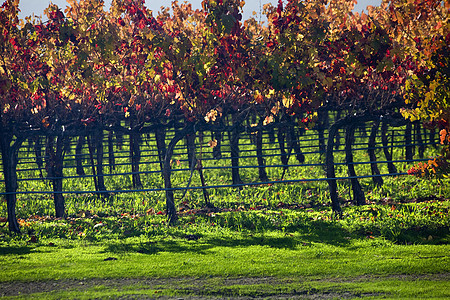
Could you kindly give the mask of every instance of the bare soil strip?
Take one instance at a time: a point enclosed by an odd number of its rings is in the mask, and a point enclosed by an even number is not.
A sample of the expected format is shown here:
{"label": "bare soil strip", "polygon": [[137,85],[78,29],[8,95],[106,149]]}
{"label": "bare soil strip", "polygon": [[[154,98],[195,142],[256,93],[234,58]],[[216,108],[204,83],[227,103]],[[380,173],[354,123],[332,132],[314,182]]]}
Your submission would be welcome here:
{"label": "bare soil strip", "polygon": [[[181,294],[188,295],[182,299],[212,298],[221,297],[232,297],[238,299],[245,299],[250,298],[232,294],[224,289],[219,287],[228,287],[236,285],[245,286],[259,285],[261,284],[274,286],[274,290],[266,295],[259,295],[279,299],[291,298],[314,299],[349,298],[358,297],[377,296],[373,294],[354,294],[353,292],[339,291],[321,291],[313,289],[303,290],[298,290],[293,289],[290,293],[281,292],[277,295],[277,290],[275,286],[283,284],[309,282],[309,283],[320,282],[331,282],[335,283],[356,282],[362,282],[382,280],[400,280],[404,281],[427,280],[450,281],[450,273],[437,274],[411,275],[406,274],[383,276],[374,276],[368,275],[353,277],[333,277],[320,279],[314,278],[292,278],[286,279],[274,277],[254,277],[232,278],[210,277],[212,278],[143,278],[85,279],[37,281],[23,282],[24,281],[6,282],[0,283],[0,297],[13,296],[24,296],[36,293],[45,293],[57,291],[64,291],[73,290],[82,291],[97,286],[120,290],[125,287],[136,285],[138,290],[162,290],[167,289],[178,290]],[[133,295],[128,295],[119,298],[122,299],[133,298]],[[207,291],[216,284],[216,291]],[[144,295],[139,294],[139,299],[146,299]],[[156,295],[148,298],[155,298]]]}

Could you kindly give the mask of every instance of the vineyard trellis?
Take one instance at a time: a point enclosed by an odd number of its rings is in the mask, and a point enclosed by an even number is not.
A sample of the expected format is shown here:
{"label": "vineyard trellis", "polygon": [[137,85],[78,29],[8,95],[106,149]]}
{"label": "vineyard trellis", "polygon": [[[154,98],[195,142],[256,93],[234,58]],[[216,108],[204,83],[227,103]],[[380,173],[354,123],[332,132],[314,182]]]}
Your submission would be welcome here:
{"label": "vineyard trellis", "polygon": [[[341,179],[350,181],[355,204],[362,205],[367,202],[358,180],[370,177],[376,185],[381,185],[383,176],[407,176],[407,172],[397,170],[394,164],[408,164],[424,161],[423,152],[425,147],[436,146],[439,142],[431,130],[428,134],[417,124],[415,133],[408,129],[408,122],[400,116],[396,118],[377,115],[351,115],[338,119],[343,113],[330,112],[330,120],[324,122],[333,124],[328,128],[322,128],[319,121],[316,127],[309,130],[299,127],[297,122],[274,122],[265,126],[260,122],[242,124],[236,129],[232,123],[222,122],[220,127],[205,123],[193,125],[173,124],[169,126],[151,126],[132,131],[125,126],[72,132],[35,132],[27,137],[18,134],[16,143],[22,141],[22,147],[17,148],[17,190],[12,193],[5,189],[0,195],[36,194],[53,195],[55,206],[55,216],[65,217],[64,195],[83,194],[93,194],[106,199],[110,194],[136,192],[165,192],[167,212],[170,223],[177,220],[177,205],[188,190],[202,190],[204,205],[212,208],[208,196],[208,190],[227,187],[238,188],[269,184],[301,184],[307,182],[323,181],[328,183],[333,210],[337,213],[341,211],[336,182]],[[90,189],[64,190],[64,182],[76,181],[82,179],[91,180]],[[42,181],[47,188],[49,182],[54,190],[25,190],[29,181]],[[318,175],[308,178],[299,178],[295,175],[297,168],[315,168]],[[209,174],[226,171],[229,179],[221,183],[208,182]],[[112,188],[108,183],[107,177],[123,177],[124,186]],[[368,154],[369,161],[354,161],[353,153],[363,151]],[[148,183],[145,177],[150,174],[158,176],[161,180]],[[182,185],[173,186],[173,177],[185,178]],[[403,149],[402,157],[392,157],[393,149]],[[388,164],[387,173],[380,173],[379,164]],[[341,171],[336,175],[336,168],[347,168],[347,174]],[[115,171],[115,167],[126,167],[128,171]],[[290,169],[294,170],[289,178],[284,178]],[[175,200],[175,192],[181,192],[180,199]],[[192,181],[196,171],[200,180]],[[419,154],[414,157],[410,155],[415,152]],[[370,170],[363,168],[370,164]],[[158,142],[162,135],[164,140]]]}

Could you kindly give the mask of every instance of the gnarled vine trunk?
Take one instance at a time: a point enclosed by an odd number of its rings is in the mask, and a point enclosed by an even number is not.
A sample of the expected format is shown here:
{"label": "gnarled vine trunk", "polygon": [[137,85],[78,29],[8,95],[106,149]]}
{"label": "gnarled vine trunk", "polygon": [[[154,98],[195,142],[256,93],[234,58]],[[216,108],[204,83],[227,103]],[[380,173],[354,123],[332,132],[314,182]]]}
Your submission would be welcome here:
{"label": "gnarled vine trunk", "polygon": [[166,135],[165,128],[162,126],[158,126],[155,131],[155,136],[157,145],[157,149],[160,167],[161,171],[163,171],[164,167],[164,162],[166,155],[166,141],[165,143]]}
{"label": "gnarled vine trunk", "polygon": [[80,176],[85,176],[85,173],[83,165],[84,160],[83,155],[84,157],[82,150],[83,150],[83,146],[85,143],[86,138],[84,134],[83,134],[79,136],[78,139],[75,150],[76,169],[76,173]]}
{"label": "gnarled vine trunk", "polygon": [[357,176],[355,171],[353,155],[352,149],[352,145],[354,142],[354,136],[356,125],[354,124],[349,124],[346,129],[345,149],[346,157],[346,162],[348,170],[348,174],[350,178],[353,194],[353,199],[357,205],[366,205],[364,192],[363,192],[358,180],[356,177]]}
{"label": "gnarled vine trunk", "polygon": [[109,172],[112,173],[115,169],[115,161],[114,142],[114,134],[112,130],[111,129],[108,133],[108,156]]}
{"label": "gnarled vine trunk", "polygon": [[221,133],[218,129],[217,131],[213,131],[211,132],[212,140],[216,140],[216,144],[213,148],[213,156],[215,159],[219,159],[222,158],[221,148],[222,138],[222,131]]}
{"label": "gnarled vine trunk", "polygon": [[139,169],[139,165],[141,158],[141,152],[140,147],[141,137],[139,133],[133,130],[130,134],[130,155],[131,159],[132,175],[132,179],[133,187],[136,188],[142,188],[143,186],[140,178]]}
{"label": "gnarled vine trunk", "polygon": [[[103,149],[103,129],[99,129],[94,132],[92,136],[93,140],[91,138],[88,134],[87,139],[92,170],[93,174],[93,178],[96,191],[97,191],[99,196],[107,197],[110,196],[106,192],[106,187],[104,182],[103,161],[104,152]],[[94,157],[94,153],[96,162],[95,164]]]}
{"label": "gnarled vine trunk", "polygon": [[323,111],[319,110],[318,115],[318,121],[317,125],[319,144],[319,151],[321,154],[325,153],[326,149],[326,145],[325,144],[326,140],[325,135],[325,130],[329,125],[329,118],[328,111]]}
{"label": "gnarled vine trunk", "polygon": [[[340,144],[340,132],[338,131],[337,130],[334,143],[336,151],[337,149],[338,151]],[[341,110],[338,110],[336,114],[335,121],[339,120],[340,118],[341,120]]]}
{"label": "gnarled vine trunk", "polygon": [[389,174],[396,174],[397,170],[395,166],[392,161],[392,155],[390,151],[389,150],[388,137],[387,132],[388,126],[386,122],[383,122],[382,125],[382,133],[381,131],[382,136],[382,140],[383,150],[387,163]]}
{"label": "gnarled vine trunk", "polygon": [[230,144],[231,159],[232,167],[232,179],[233,185],[238,185],[242,184],[242,181],[240,177],[239,170],[239,160],[240,152],[239,148],[240,130],[240,122],[234,114],[233,117],[233,129],[229,132]]}
{"label": "gnarled vine trunk", "polygon": [[[97,163],[96,168],[97,166],[97,176],[98,192],[102,192],[107,190],[105,184],[104,178],[103,163],[104,154],[103,143],[103,130],[96,130],[95,137],[96,159]],[[108,197],[108,193],[102,193],[103,196]]]}
{"label": "gnarled vine trunk", "polygon": [[65,201],[63,193],[63,172],[64,150],[65,141],[68,140],[68,137],[64,137],[60,135],[54,137],[48,137],[46,148],[46,150],[49,155],[49,159],[47,167],[49,175],[51,173],[51,180],[53,188],[53,194],[55,210],[55,216],[58,218],[63,218],[66,216],[65,211]]}
{"label": "gnarled vine trunk", "polygon": [[35,160],[38,168],[41,169],[43,168],[42,149],[41,140],[39,136],[35,136],[32,140],[34,145],[34,150]]}
{"label": "gnarled vine trunk", "polygon": [[380,173],[376,160],[377,162],[376,153],[376,137],[380,123],[380,122],[381,121],[378,120],[374,121],[372,126],[369,138],[368,149],[368,153],[371,164],[370,163],[371,169],[372,175],[373,175],[372,179],[375,185],[381,187],[383,184],[383,180],[381,176],[380,175],[379,177]]}
{"label": "gnarled vine trunk", "polygon": [[405,134],[404,132],[405,144],[405,159],[408,160],[413,160],[414,151],[414,147],[412,141],[412,134],[413,124],[410,122],[409,121],[406,125]]}
{"label": "gnarled vine trunk", "polygon": [[295,129],[295,127],[296,126],[292,125],[289,127],[289,131],[288,134],[290,135],[290,139],[292,144],[292,147],[295,152],[296,158],[299,163],[303,163],[305,161],[305,157],[301,150],[301,148],[299,143],[299,139]]}
{"label": "gnarled vine trunk", "polygon": [[267,174],[265,167],[265,160],[263,156],[263,131],[261,127],[262,123],[262,119],[259,124],[260,128],[256,131],[256,150],[258,166],[259,179],[263,182],[267,182],[269,180]]}
{"label": "gnarled vine trunk", "polygon": [[162,171],[165,189],[166,199],[166,207],[168,219],[169,224],[173,225],[177,222],[178,218],[175,204],[174,193],[172,186],[171,179],[171,161],[174,149],[177,143],[181,140],[188,134],[192,134],[193,131],[191,127],[186,127],[180,131],[176,132],[175,135],[170,142],[166,150],[166,154],[164,158]]}
{"label": "gnarled vine trunk", "polygon": [[340,206],[337,190],[337,182],[335,173],[333,149],[334,145],[334,139],[339,129],[339,125],[336,123],[330,126],[327,144],[326,153],[326,162],[325,160],[326,168],[327,180],[329,187],[329,189],[333,212],[340,214],[343,212]]}
{"label": "gnarled vine trunk", "polygon": [[0,143],[4,177],[7,207],[9,232],[20,233],[20,227],[17,220],[15,208],[16,208],[17,198],[16,192],[18,187],[17,176],[16,170],[18,161],[18,151],[24,139],[17,139],[13,144],[13,135],[10,130],[6,130],[2,125],[2,121],[0,117]]}
{"label": "gnarled vine trunk", "polygon": [[196,134],[194,131],[192,134],[186,134],[187,149],[189,166],[192,174],[195,170],[197,170],[199,174],[201,182],[203,195],[205,201],[205,205],[210,208],[211,204],[209,200],[209,195],[206,189],[206,184],[203,172],[201,160],[198,160],[196,154],[195,150],[196,148],[195,144]]}
{"label": "gnarled vine trunk", "polygon": [[286,151],[285,143],[286,135],[285,133],[286,129],[282,126],[281,125],[278,129],[278,135],[277,135],[281,156],[280,155],[281,162],[283,166],[283,176],[284,174],[288,168],[288,155]]}
{"label": "gnarled vine trunk", "polygon": [[418,148],[419,158],[422,159],[424,158],[425,146],[422,136],[422,132],[421,123],[418,121],[417,120],[414,124],[415,136],[416,143],[418,146]]}

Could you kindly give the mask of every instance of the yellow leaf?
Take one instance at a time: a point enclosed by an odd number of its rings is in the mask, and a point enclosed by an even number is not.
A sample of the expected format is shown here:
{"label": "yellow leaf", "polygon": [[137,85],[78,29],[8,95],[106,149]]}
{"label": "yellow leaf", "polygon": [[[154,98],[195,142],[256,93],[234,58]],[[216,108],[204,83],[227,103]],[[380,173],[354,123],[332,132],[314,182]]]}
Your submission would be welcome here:
{"label": "yellow leaf", "polygon": [[284,107],[289,108],[293,105],[294,99],[292,95],[287,96],[287,98],[284,94],[283,97],[282,102],[284,106]]}
{"label": "yellow leaf", "polygon": [[204,69],[206,72],[207,73],[209,72],[212,64],[212,62],[208,62],[204,64]]}
{"label": "yellow leaf", "polygon": [[265,126],[273,122],[274,120],[272,115],[268,116],[267,115],[264,121],[263,120],[263,125]]}
{"label": "yellow leaf", "polygon": [[218,114],[217,110],[213,109],[208,112],[204,118],[206,122],[215,121]]}
{"label": "yellow leaf", "polygon": [[259,90],[256,90],[254,94],[254,98],[257,103],[259,103],[263,102],[264,98],[260,92]]}

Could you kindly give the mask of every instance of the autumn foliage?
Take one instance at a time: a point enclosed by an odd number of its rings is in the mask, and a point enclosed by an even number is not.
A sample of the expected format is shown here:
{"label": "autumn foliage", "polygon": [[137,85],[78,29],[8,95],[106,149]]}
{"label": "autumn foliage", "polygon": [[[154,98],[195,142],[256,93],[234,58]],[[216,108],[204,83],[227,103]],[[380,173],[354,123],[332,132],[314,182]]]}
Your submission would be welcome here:
{"label": "autumn foliage", "polygon": [[6,0],[0,8],[0,103],[2,130],[13,131],[24,127],[42,130],[52,130],[115,124],[128,119],[136,126],[174,121],[213,123],[226,115],[249,112],[259,115],[266,125],[286,115],[306,125],[315,120],[318,108],[344,109],[352,111],[375,110],[389,114],[400,109],[406,118],[423,121],[441,127],[441,138],[444,148],[442,160],[448,160],[450,132],[449,83],[449,6],[447,1],[396,0],[385,1],[378,7],[369,7],[367,13],[352,13],[353,1],[339,1],[335,0],[279,1],[276,6],[267,5],[263,8],[269,22],[266,26],[253,19],[242,20],[243,0],[203,0],[201,10],[193,10],[190,4],[174,1],[169,9],[153,12],[146,8],[144,1],[114,0],[108,12],[104,10],[103,1],[84,0],[70,1],[65,11],[53,4],[46,9],[47,22],[31,18],[18,20],[18,0]]}

